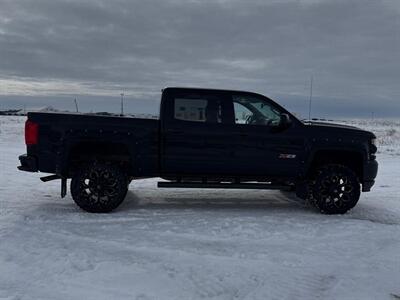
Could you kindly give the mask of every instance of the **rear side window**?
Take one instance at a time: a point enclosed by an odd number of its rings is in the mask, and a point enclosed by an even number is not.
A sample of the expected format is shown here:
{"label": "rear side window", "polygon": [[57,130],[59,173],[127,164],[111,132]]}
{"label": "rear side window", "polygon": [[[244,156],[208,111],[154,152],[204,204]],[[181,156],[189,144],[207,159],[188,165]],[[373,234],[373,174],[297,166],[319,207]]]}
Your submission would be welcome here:
{"label": "rear side window", "polygon": [[200,98],[190,98],[178,97],[174,99],[174,118],[178,120],[188,121],[192,122],[215,123],[222,123],[222,111],[221,104],[220,100],[216,99],[208,99],[204,97]]}

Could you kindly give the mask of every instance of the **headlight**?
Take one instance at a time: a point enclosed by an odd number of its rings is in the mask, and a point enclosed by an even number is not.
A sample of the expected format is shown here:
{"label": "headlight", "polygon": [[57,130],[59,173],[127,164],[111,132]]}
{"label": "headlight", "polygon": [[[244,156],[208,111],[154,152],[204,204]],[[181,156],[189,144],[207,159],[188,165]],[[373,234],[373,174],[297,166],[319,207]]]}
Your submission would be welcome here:
{"label": "headlight", "polygon": [[377,138],[372,138],[370,142],[370,159],[375,159],[375,155],[373,155],[377,152],[376,139]]}

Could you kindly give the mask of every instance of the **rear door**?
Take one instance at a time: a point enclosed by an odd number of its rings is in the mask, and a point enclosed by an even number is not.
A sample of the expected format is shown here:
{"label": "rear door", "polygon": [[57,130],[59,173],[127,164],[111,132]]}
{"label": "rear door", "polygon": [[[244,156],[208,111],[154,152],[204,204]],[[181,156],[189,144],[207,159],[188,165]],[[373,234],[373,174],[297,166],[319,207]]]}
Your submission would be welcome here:
{"label": "rear door", "polygon": [[227,130],[231,125],[228,121],[224,113],[229,105],[229,99],[224,92],[216,91],[188,89],[173,89],[166,92],[164,100],[168,102],[164,103],[165,111],[163,115],[162,137],[163,135],[161,169],[163,174],[193,175],[197,176],[204,175],[222,175],[230,172],[230,165],[233,155],[233,150],[230,146],[230,137]]}

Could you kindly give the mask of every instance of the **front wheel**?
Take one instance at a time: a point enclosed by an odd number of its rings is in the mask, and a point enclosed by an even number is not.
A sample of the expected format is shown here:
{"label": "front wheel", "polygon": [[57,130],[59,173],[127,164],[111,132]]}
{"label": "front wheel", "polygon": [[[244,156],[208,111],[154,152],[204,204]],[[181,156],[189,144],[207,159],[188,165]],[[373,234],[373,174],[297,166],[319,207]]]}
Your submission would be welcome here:
{"label": "front wheel", "polygon": [[316,172],[310,187],[310,202],[319,209],[322,213],[329,214],[343,214],[354,207],[357,203],[360,197],[360,183],[355,173],[349,168],[343,165],[330,164],[320,167]]}
{"label": "front wheel", "polygon": [[128,188],[126,175],[119,167],[110,163],[102,163],[94,162],[83,166],[73,175],[70,186],[72,198],[78,206],[88,212],[97,213],[104,213],[112,211],[122,203],[127,193]]}

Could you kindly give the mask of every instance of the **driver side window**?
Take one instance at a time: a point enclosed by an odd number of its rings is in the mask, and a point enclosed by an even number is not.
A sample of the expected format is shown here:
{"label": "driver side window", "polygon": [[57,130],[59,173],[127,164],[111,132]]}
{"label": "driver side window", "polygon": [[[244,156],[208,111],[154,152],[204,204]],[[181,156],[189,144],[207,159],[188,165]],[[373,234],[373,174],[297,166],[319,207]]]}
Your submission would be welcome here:
{"label": "driver side window", "polygon": [[234,105],[235,123],[238,124],[256,125],[273,126],[279,126],[281,113],[268,102],[263,99],[249,95],[233,95],[232,99]]}
{"label": "driver side window", "polygon": [[235,124],[246,124],[246,120],[252,116],[253,114],[250,110],[241,104],[237,102],[234,102]]}

